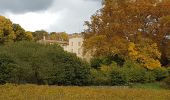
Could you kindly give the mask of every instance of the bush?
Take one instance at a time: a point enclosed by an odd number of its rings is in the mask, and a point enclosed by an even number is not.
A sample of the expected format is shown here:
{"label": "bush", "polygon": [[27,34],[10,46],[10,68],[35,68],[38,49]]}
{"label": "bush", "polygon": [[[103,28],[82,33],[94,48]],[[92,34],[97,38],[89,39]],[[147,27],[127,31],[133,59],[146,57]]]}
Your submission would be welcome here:
{"label": "bush", "polygon": [[103,61],[102,58],[98,57],[99,58],[95,57],[97,58],[92,58],[90,61],[91,67],[97,69],[100,67]]}
{"label": "bush", "polygon": [[163,86],[164,88],[169,89],[170,89],[170,77],[169,77],[163,80],[163,84],[164,82]]}
{"label": "bush", "polygon": [[109,55],[111,56],[105,56],[95,57],[91,59],[90,64],[91,62],[91,67],[97,69],[99,69],[102,65],[106,65],[109,66],[113,63],[115,63],[120,66],[122,66],[124,63],[124,59],[123,58],[118,56],[119,55],[113,55],[115,56]]}
{"label": "bush", "polygon": [[128,81],[131,83],[141,83],[145,82],[145,77],[146,69],[144,68],[132,61],[126,61],[123,66],[122,70],[124,70],[124,73],[125,71],[128,78]]}
{"label": "bush", "polygon": [[10,82],[8,81],[12,78],[13,74],[12,72],[15,70],[16,66],[15,62],[9,57],[6,55],[0,54],[0,84],[5,84],[3,83]]}
{"label": "bush", "polygon": [[149,70],[136,63],[132,61],[127,60],[124,64],[122,70],[126,70],[125,71],[128,77],[128,81],[131,83],[143,83],[154,82],[156,80],[156,76],[154,72],[151,70]]}
{"label": "bush", "polygon": [[169,74],[170,76],[170,67],[167,68]]}
{"label": "bush", "polygon": [[[15,43],[3,46],[0,47],[0,55],[7,55],[10,57],[0,57],[0,66],[3,70],[1,72],[4,70],[7,71],[6,74],[0,76],[1,77],[2,76],[1,80],[5,80],[4,82],[25,83],[41,84],[64,85],[87,85],[89,81],[90,69],[88,64],[80,59],[74,54],[69,53],[64,51],[60,46],[56,45],[45,45],[32,42],[18,42],[16,43]],[[12,66],[16,66],[15,73],[11,71]],[[11,78],[10,74],[13,73],[12,77]]]}
{"label": "bush", "polygon": [[91,71],[92,81],[92,85],[98,85],[102,86],[111,85],[111,74],[114,68],[115,67],[111,66],[102,65],[100,69],[92,69]]}
{"label": "bush", "polygon": [[166,78],[166,76],[167,78],[169,74],[167,69],[162,67],[161,68],[157,68],[153,70],[153,72],[155,75],[157,81],[160,81]]}
{"label": "bush", "polygon": [[100,86],[110,85],[109,84],[109,82],[108,81],[110,77],[104,76],[106,75],[99,70],[95,69],[91,69],[91,85]]}
{"label": "bush", "polygon": [[145,72],[144,78],[144,82],[147,83],[154,82],[156,79],[155,75],[151,70],[150,72],[149,70]]}
{"label": "bush", "polygon": [[126,73],[125,73],[121,70],[118,68],[116,68],[112,71],[111,76],[111,85],[121,86],[122,85],[127,85],[128,83],[128,79]]}
{"label": "bush", "polygon": [[51,74],[53,75],[47,80],[50,81],[50,84],[65,85],[88,85],[89,83],[90,73],[90,69],[89,65],[85,62],[84,62],[80,59],[76,57],[76,56],[69,53],[64,53],[66,54],[61,54],[61,55],[57,57],[57,55],[55,55],[56,57],[54,60],[55,67],[52,72]]}

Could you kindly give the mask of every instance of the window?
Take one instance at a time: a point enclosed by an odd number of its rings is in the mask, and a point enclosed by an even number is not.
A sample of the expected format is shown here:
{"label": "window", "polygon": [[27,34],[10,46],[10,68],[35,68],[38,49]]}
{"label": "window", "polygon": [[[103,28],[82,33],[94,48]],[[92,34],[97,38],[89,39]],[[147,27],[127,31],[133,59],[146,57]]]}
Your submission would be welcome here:
{"label": "window", "polygon": [[78,54],[81,54],[81,48],[78,49]]}
{"label": "window", "polygon": [[73,42],[71,42],[71,46],[73,46]]}
{"label": "window", "polygon": [[78,42],[78,46],[81,46],[81,42]]}

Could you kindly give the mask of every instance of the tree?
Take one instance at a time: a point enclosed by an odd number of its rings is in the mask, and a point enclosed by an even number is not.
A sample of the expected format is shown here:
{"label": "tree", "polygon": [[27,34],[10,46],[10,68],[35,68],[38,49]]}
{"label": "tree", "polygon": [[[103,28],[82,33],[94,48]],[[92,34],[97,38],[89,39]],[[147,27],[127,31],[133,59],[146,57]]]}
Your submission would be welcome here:
{"label": "tree", "polygon": [[60,85],[88,85],[89,81],[90,69],[89,64],[84,61],[83,61],[74,54],[70,53],[64,51],[63,48],[57,45],[45,45],[34,42],[24,41],[19,41],[21,42],[16,42],[11,44],[0,46],[0,73],[0,83],[2,79],[4,83],[8,82],[17,83],[26,83],[39,84]]}
{"label": "tree", "polygon": [[69,38],[67,33],[63,32],[58,33],[54,32],[51,32],[49,36],[49,38],[53,40],[64,41],[68,41]]}
{"label": "tree", "polygon": [[[84,38],[85,36],[85,42],[84,46],[86,50],[88,50],[92,51],[98,55],[98,50],[102,51],[102,55],[109,54],[109,55],[114,54],[112,55],[117,54],[126,56],[127,45],[131,42],[135,44],[141,44],[139,43],[142,38],[146,38],[150,40],[157,45],[158,49],[162,54],[161,58],[166,57],[165,48],[162,48],[166,45],[165,41],[166,41],[165,37],[169,34],[169,24],[170,6],[170,1],[166,0],[158,1],[160,0],[104,0],[103,3],[103,8],[99,10],[91,17],[91,21],[90,22],[86,21],[85,24],[87,27],[85,31]],[[94,39],[100,37],[100,39],[102,35],[102,41],[98,42],[98,39]],[[100,43],[102,45],[96,45],[96,43]],[[103,50],[100,50],[100,48],[103,48]],[[148,44],[152,44],[148,42],[147,42]]]}
{"label": "tree", "polygon": [[17,41],[28,40],[32,40],[33,38],[32,33],[31,32],[27,32],[18,24],[13,24],[13,29],[16,36],[16,39],[13,41]]}
{"label": "tree", "polygon": [[26,31],[25,34],[25,40],[29,40],[29,41],[33,40],[33,36],[32,32],[28,31]]}
{"label": "tree", "polygon": [[160,56],[161,58],[161,53],[159,51],[156,43],[153,43],[146,39],[142,39],[138,44],[135,44],[131,42],[130,44],[129,42],[128,55],[128,60],[129,58],[134,61],[135,61],[148,69],[151,69],[152,70],[156,68],[160,68],[161,66],[160,61],[159,63]]}
{"label": "tree", "polygon": [[45,37],[43,36],[48,37],[48,32],[47,32],[43,30],[38,30],[34,32],[33,31],[33,36],[35,41],[41,40]]}
{"label": "tree", "polygon": [[14,24],[9,20],[11,19],[8,19],[2,16],[0,16],[0,44],[4,44],[6,43],[19,41],[26,40],[32,40],[32,33],[29,33],[25,32],[25,31],[19,24],[15,24],[14,22]]}
{"label": "tree", "polygon": [[14,31],[13,32],[12,22],[8,19],[2,16],[0,16],[0,44],[3,44],[8,42],[12,42],[16,37]]}
{"label": "tree", "polygon": [[17,66],[13,60],[7,55],[3,54],[0,54],[0,84],[4,84],[5,83],[10,82],[10,81],[13,76],[14,78],[13,73],[15,70]]}

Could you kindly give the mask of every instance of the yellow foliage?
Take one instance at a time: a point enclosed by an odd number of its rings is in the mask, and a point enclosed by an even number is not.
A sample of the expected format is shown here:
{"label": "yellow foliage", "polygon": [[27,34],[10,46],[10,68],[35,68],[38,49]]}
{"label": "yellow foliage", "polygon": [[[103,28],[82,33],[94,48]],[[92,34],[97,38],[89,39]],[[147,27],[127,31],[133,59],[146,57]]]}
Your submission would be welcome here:
{"label": "yellow foliage", "polygon": [[139,63],[143,66],[147,68],[152,70],[156,68],[161,67],[161,64],[158,59],[160,58],[161,54],[159,51],[157,46],[156,43],[150,44],[152,43],[147,43],[143,41],[142,42],[141,44],[135,44],[131,42],[129,43],[128,52],[128,57],[135,61]]}
{"label": "yellow foliage", "polygon": [[134,60],[137,59],[138,52],[137,51],[136,49],[135,51],[136,47],[135,49],[135,44],[131,42],[130,41],[128,49],[129,55],[131,58],[132,59]]}
{"label": "yellow foliage", "polygon": [[[148,67],[147,68],[152,70],[156,68],[161,67],[161,62],[160,64],[159,60],[155,60],[150,58],[149,60],[148,58],[146,63],[144,63],[144,66]],[[145,61],[146,61],[146,60],[145,59]]]}
{"label": "yellow foliage", "polygon": [[33,40],[33,37],[32,32],[26,32],[26,36],[27,40]]}

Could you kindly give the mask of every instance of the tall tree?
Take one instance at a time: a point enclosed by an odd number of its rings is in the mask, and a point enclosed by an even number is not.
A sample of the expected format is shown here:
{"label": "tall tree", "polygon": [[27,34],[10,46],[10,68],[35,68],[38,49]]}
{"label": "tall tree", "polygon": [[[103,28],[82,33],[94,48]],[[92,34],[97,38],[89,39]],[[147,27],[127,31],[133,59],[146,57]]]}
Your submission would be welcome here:
{"label": "tall tree", "polygon": [[[169,29],[169,20],[168,16],[170,15],[170,0],[104,0],[103,3],[103,8],[98,11],[91,17],[91,21],[89,22],[84,22],[87,27],[85,31],[85,42],[84,46],[87,51],[93,51],[94,54],[99,55],[98,50],[103,51],[102,55],[111,54],[119,54],[126,55],[127,46],[129,43],[127,42],[132,42],[135,44],[140,44],[141,38],[145,38],[150,41],[145,43],[150,44],[155,42],[158,47],[156,51],[161,51],[162,55],[165,50],[164,45],[168,45],[164,42],[166,40],[166,36],[170,34]],[[100,39],[95,39],[95,37],[100,37]],[[153,59],[158,60],[159,57]],[[101,48],[105,50],[103,50],[99,49]],[[165,56],[167,55],[163,55],[161,56]],[[98,41],[101,40],[100,42]]]}

